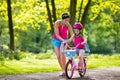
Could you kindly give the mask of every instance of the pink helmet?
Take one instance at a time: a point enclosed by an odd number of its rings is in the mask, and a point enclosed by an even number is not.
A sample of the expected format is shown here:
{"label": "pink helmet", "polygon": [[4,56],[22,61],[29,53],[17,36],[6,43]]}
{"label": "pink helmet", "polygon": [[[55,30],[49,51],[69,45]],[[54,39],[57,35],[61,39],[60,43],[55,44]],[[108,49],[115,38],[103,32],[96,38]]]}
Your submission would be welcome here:
{"label": "pink helmet", "polygon": [[73,26],[73,28],[78,29],[82,29],[83,27],[84,26],[80,23],[75,23]]}

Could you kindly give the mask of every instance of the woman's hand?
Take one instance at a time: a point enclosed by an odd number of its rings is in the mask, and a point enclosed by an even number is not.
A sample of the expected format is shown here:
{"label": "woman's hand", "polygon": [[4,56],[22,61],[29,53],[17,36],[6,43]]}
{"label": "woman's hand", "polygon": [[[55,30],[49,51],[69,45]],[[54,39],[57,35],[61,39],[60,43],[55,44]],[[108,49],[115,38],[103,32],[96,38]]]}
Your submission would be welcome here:
{"label": "woman's hand", "polygon": [[68,40],[64,40],[64,43],[70,43],[71,41],[69,38]]}
{"label": "woman's hand", "polygon": [[67,40],[62,40],[62,42],[63,44],[68,43]]}

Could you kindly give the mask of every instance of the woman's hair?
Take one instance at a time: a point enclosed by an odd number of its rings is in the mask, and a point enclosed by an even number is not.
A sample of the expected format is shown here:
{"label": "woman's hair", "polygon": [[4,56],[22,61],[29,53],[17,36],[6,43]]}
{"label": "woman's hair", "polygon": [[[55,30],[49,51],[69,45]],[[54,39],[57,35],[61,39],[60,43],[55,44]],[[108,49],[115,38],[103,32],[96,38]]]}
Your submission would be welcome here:
{"label": "woman's hair", "polygon": [[70,15],[67,13],[63,13],[62,15],[62,19],[70,18]]}

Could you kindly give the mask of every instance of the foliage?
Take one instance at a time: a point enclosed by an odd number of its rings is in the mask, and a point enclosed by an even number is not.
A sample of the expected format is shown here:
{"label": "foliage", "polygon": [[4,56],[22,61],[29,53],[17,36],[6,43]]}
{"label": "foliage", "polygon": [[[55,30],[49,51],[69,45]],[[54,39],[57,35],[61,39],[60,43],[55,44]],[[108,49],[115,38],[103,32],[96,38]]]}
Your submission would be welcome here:
{"label": "foliage", "polygon": [[4,59],[5,61],[4,53],[2,52],[0,52],[0,65],[4,65]]}
{"label": "foliage", "polygon": [[0,61],[9,60],[18,60],[27,59],[25,60],[34,59],[45,59],[54,58],[55,60],[55,55],[50,53],[38,53],[36,54],[28,52],[23,52],[19,50],[13,51],[9,51],[9,50],[5,52],[2,51],[0,54]]}
{"label": "foliage", "polygon": [[51,58],[52,55],[49,53],[44,54],[46,53],[39,53],[41,54],[36,54],[36,59],[47,59]]}
{"label": "foliage", "polygon": [[[31,52],[35,53],[46,52],[49,50],[53,49],[52,44],[52,36],[50,32],[51,29],[49,23],[46,8],[45,1],[43,0],[13,0],[11,1],[12,11],[12,15],[14,28],[15,34],[14,39],[15,37],[15,47],[16,51],[17,49],[23,52]],[[119,18],[120,14],[120,1],[118,0],[104,0],[106,1],[100,0],[92,0],[91,4],[90,5],[89,12],[87,15],[87,21],[84,26],[88,36],[88,43],[90,47],[92,53],[107,53],[120,52],[120,27],[120,22]],[[7,4],[5,0],[0,0],[0,45],[9,47],[9,39],[10,41],[8,26],[7,6]],[[62,1],[64,0],[55,0],[56,12],[57,19],[60,19],[63,12],[69,12],[70,10],[70,0]],[[76,15],[76,20],[77,22],[81,1],[83,0],[77,0]],[[84,10],[88,1],[89,0],[84,0],[81,12],[80,17],[82,17]],[[49,1],[50,10],[52,10],[52,8],[50,0]],[[9,48],[6,52],[7,53],[9,52]],[[5,50],[4,48],[3,51]],[[18,55],[17,53],[16,56]]]}
{"label": "foliage", "polygon": [[[120,24],[119,24],[116,26],[114,24],[119,23],[119,22],[120,21],[115,22],[113,17],[111,16],[115,15],[113,16],[118,16],[116,15],[117,11],[116,13],[117,10],[119,13],[120,8],[117,4],[114,4],[114,2],[108,0],[106,1],[99,0],[98,2],[94,1],[92,3],[93,6],[91,6],[90,13],[94,13],[92,14],[90,14],[88,20],[89,21],[91,21],[87,23],[90,23],[86,25],[86,29],[88,32],[88,37],[89,35],[88,41],[90,45],[91,49],[92,52],[94,53],[98,52],[96,53],[107,53],[118,52],[119,48],[118,50],[119,46],[117,45],[119,45],[119,41],[118,40],[120,37],[118,35],[120,34],[115,32],[117,32],[116,29],[115,31],[116,27],[117,27],[118,32],[120,31],[120,27],[119,29],[117,26],[120,26]],[[118,38],[116,39],[115,40],[115,35]],[[119,15],[120,15],[120,14],[117,14]],[[117,20],[119,20],[118,18]],[[116,48],[117,46],[117,50]]]}

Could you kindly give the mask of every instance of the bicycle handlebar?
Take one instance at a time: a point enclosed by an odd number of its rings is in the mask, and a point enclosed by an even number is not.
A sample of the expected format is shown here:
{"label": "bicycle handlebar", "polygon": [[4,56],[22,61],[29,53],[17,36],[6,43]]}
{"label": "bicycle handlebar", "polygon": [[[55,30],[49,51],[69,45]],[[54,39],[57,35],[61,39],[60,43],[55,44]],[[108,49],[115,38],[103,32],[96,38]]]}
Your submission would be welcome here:
{"label": "bicycle handlebar", "polygon": [[63,43],[61,44],[63,48],[65,45],[69,48],[72,49],[76,49],[81,43],[78,44],[74,47],[70,47],[68,43]]}

